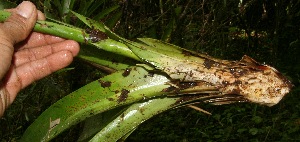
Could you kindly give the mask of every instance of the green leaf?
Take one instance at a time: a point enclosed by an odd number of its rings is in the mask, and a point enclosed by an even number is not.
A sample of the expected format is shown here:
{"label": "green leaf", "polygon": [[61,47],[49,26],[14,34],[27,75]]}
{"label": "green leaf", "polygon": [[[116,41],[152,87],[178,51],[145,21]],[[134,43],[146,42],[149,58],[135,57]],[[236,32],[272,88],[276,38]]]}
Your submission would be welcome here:
{"label": "green leaf", "polygon": [[102,5],[104,5],[102,4],[106,1],[104,0],[94,0],[96,1],[93,0],[88,1],[90,2],[89,6],[90,5],[88,8],[87,7],[85,11],[87,12],[85,16],[87,17],[91,17],[89,16],[92,15],[95,11],[98,12],[96,10]]}
{"label": "green leaf", "polygon": [[71,9],[72,11],[75,1],[76,0],[64,0],[60,3],[62,3],[62,8],[61,12],[62,20],[63,21],[67,23],[70,23],[70,15],[69,13]]}
{"label": "green leaf", "polygon": [[[106,1],[104,0],[99,0],[93,1],[95,0],[91,0],[89,1],[80,1],[80,6],[78,10],[76,10],[78,14],[79,13],[87,17],[91,17],[89,16],[94,15],[95,10],[99,9],[99,7]],[[83,23],[80,21],[76,21],[76,24],[75,25],[79,27],[84,27]]]}
{"label": "green leaf", "polygon": [[253,121],[257,124],[261,123],[263,120],[260,116],[255,116],[252,118],[252,122]]}
{"label": "green leaf", "polygon": [[56,8],[54,9],[59,10],[57,11],[60,19],[63,20],[63,7],[60,0],[54,0],[50,1],[51,4],[51,1]]}
{"label": "green leaf", "polygon": [[179,7],[174,8],[174,14],[177,16],[175,17],[179,17],[182,12],[182,8],[183,10],[182,6],[177,6]]}
{"label": "green leaf", "polygon": [[249,131],[250,134],[252,135],[256,135],[257,134],[259,130],[256,128],[251,128]]}
{"label": "green leaf", "polygon": [[[112,39],[104,39],[97,42],[91,42],[91,44],[97,47],[106,51],[112,52],[127,57],[134,59],[139,61],[139,58],[133,53],[131,51],[125,44],[119,42]],[[72,11],[73,14],[75,15],[83,22],[93,30],[98,30],[103,32],[108,35],[114,36],[115,38],[125,40],[117,35],[111,31],[102,23],[85,17],[77,13]]]}
{"label": "green leaf", "polygon": [[95,20],[99,20],[103,18],[107,15],[114,11],[120,7],[119,5],[115,5],[113,6],[112,6],[108,8],[103,10],[96,15],[93,19]]}
{"label": "green leaf", "polygon": [[0,12],[0,22],[2,22],[6,20],[11,14],[12,13],[2,10]]}
{"label": "green leaf", "polygon": [[128,68],[131,66],[133,66],[138,63],[136,60],[133,60],[124,56],[119,55],[112,52],[108,52],[106,51],[100,50],[92,46],[84,45],[82,45],[79,55],[76,57],[78,57],[87,61],[91,63],[103,66],[116,70],[120,70]]}
{"label": "green leaf", "polygon": [[94,1],[95,0],[92,0],[88,1],[80,1],[79,5],[79,9],[76,11],[82,15],[89,16],[86,14],[90,14],[88,12],[88,10],[90,6]]}
{"label": "green leaf", "polygon": [[176,23],[175,20],[176,22],[175,18],[172,18],[171,21],[170,21],[165,29],[163,34],[161,38],[162,41],[166,41],[166,42],[170,41],[171,37],[171,35],[175,27]]}
{"label": "green leaf", "polygon": [[113,29],[113,28],[117,23],[120,19],[122,15],[122,12],[120,11],[118,12],[117,12],[110,17],[112,18],[107,19],[105,22],[105,24],[108,28]]}
{"label": "green leaf", "polygon": [[93,29],[96,29],[100,31],[105,32],[104,24],[100,22],[95,21],[95,20],[90,19],[80,14],[73,11],[70,11],[78,18],[89,27]]}
{"label": "green leaf", "polygon": [[114,53],[120,55],[124,55],[122,56],[128,57],[132,59],[134,59],[138,61],[141,60],[133,53],[132,52],[125,44],[124,44],[111,39],[107,39],[94,43],[91,44],[99,48],[100,49],[102,49],[106,51]]}
{"label": "green leaf", "polygon": [[236,131],[239,133],[242,133],[248,130],[249,129],[244,128],[240,128]]}
{"label": "green leaf", "polygon": [[116,119],[112,121],[91,139],[90,142],[107,141],[116,141],[122,138],[136,129],[139,125],[152,117],[169,109],[184,105],[188,102],[194,101],[202,98],[202,95],[192,96],[169,97],[152,99],[144,102],[138,103],[136,103],[132,105],[119,115]]}
{"label": "green leaf", "polygon": [[125,142],[125,140],[137,129],[134,129],[128,133],[118,140],[118,142]]}
{"label": "green leaf", "polygon": [[83,120],[89,117],[114,108],[148,98],[162,95],[168,92],[161,91],[171,86],[165,83],[171,81],[164,76],[156,74],[149,75],[149,73],[141,67],[134,67],[114,73],[91,83],[68,95],[54,104],[41,114],[35,122],[31,124],[24,134],[21,140],[24,141],[49,141],[63,131]]}
{"label": "green leaf", "polygon": [[[161,42],[157,44],[156,45],[153,41],[150,47],[149,45],[137,43],[135,42],[125,41],[128,46],[131,50],[133,52],[143,61],[152,65],[157,69],[161,70],[166,73],[173,79],[177,79],[187,81],[203,80],[206,81],[203,77],[207,76],[209,75],[205,75],[203,76],[198,74],[201,74],[200,68],[202,69],[205,67],[203,66],[205,59],[205,55],[198,54],[190,51],[174,47],[175,46],[171,47],[171,46],[167,44],[164,44]],[[172,49],[176,49],[174,51],[174,53]],[[196,55],[197,56],[192,56],[192,55]]]}
{"label": "green leaf", "polygon": [[125,110],[129,107],[127,106],[122,106],[124,107],[120,107],[101,113],[86,119],[84,122],[84,126],[82,130],[82,132],[78,140],[78,142],[83,141],[87,141],[89,140],[102,129],[112,121]]}
{"label": "green leaf", "polygon": [[44,13],[46,18],[56,19],[57,21],[59,19],[58,16],[55,15],[55,13],[51,12],[52,10],[51,0],[45,0],[43,4],[44,4],[44,6],[43,13]]}
{"label": "green leaf", "polygon": [[151,47],[154,47],[161,51],[161,50],[169,52],[182,53],[184,50],[181,48],[175,45],[165,42],[155,39],[149,38],[138,38],[138,40],[139,40]]}
{"label": "green leaf", "polygon": [[109,141],[116,141],[123,137],[125,135],[133,130],[139,125],[146,120],[161,112],[171,108],[174,106],[179,99],[177,98],[162,98],[160,99],[153,99],[146,102],[138,103],[132,105],[125,111],[98,133],[90,140],[90,142]]}

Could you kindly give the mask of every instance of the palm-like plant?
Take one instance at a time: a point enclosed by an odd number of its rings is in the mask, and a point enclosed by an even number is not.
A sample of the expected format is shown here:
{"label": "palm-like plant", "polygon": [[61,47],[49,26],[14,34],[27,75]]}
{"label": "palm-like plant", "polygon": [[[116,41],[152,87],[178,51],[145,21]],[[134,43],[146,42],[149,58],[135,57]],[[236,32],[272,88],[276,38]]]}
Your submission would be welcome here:
{"label": "palm-like plant", "polygon": [[[117,71],[113,73],[88,84],[58,101],[46,110],[26,131],[22,138],[23,141],[49,141],[65,130],[89,117],[96,119],[99,114],[109,111],[113,112],[107,118],[111,121],[106,121],[94,131],[91,132],[87,129],[85,137],[81,137],[81,141],[92,137],[91,141],[116,141],[125,137],[125,138],[140,124],[151,117],[159,113],[171,108],[189,105],[198,101],[202,101],[214,104],[227,104],[235,102],[252,102],[270,106],[278,103],[282,98],[286,94],[290,91],[291,85],[289,81],[283,77],[280,73],[270,66],[260,64],[245,55],[241,61],[231,61],[215,59],[209,56],[197,53],[157,40],[146,38],[140,38],[138,43],[123,38],[114,33],[107,27],[101,23],[85,17],[72,11],[72,13],[89,27],[84,29],[58,22],[38,21],[34,29],[35,31],[54,35],[73,40],[107,51],[103,54],[102,52],[93,53],[94,49],[84,50],[78,57],[106,68],[110,68]],[[59,9],[65,16],[70,16],[67,9],[74,4],[67,1],[60,3],[56,1],[55,5],[66,4],[65,9]],[[132,62],[115,65],[112,61],[121,60],[124,58],[131,58]],[[9,15],[9,12],[1,11],[0,18],[3,22]],[[118,56],[113,57],[108,55],[112,59],[102,58],[108,52]],[[63,21],[68,22],[68,18],[62,17]],[[113,6],[108,12],[118,6]],[[91,5],[92,1],[85,3]],[[45,1],[46,5],[51,1]],[[101,17],[101,14],[94,16]],[[96,121],[92,119],[87,121]]]}

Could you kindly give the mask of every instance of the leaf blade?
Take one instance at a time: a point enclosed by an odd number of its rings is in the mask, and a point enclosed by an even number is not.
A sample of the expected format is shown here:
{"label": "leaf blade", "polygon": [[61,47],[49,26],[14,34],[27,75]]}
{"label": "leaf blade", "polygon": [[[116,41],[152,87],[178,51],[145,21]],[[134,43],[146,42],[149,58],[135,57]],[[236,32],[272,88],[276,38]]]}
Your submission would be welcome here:
{"label": "leaf blade", "polygon": [[[131,103],[136,101],[145,99],[145,97],[151,97],[166,94],[160,91],[171,86],[164,84],[169,81],[167,78],[161,75],[156,75],[156,74],[152,77],[148,76],[148,72],[141,67],[137,67],[133,68],[129,75],[124,80],[124,72],[120,71],[102,78],[87,85],[65,97],[54,104],[50,107],[44,112],[40,116],[26,131],[23,136],[21,140],[24,141],[48,141],[56,136],[60,133],[68,128],[72,125],[76,124],[81,121],[88,117],[119,106]],[[110,87],[102,87],[109,84],[109,81],[113,81]],[[130,92],[125,95],[126,90]]]}

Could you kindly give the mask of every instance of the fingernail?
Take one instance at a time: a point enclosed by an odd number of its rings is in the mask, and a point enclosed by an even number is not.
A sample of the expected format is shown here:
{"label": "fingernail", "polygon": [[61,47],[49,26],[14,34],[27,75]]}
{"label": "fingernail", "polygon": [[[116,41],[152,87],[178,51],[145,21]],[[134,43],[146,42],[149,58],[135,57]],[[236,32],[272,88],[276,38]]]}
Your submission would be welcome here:
{"label": "fingernail", "polygon": [[22,3],[17,6],[17,13],[23,17],[25,18],[29,18],[33,12],[34,11],[34,7],[32,3],[28,1],[23,1]]}

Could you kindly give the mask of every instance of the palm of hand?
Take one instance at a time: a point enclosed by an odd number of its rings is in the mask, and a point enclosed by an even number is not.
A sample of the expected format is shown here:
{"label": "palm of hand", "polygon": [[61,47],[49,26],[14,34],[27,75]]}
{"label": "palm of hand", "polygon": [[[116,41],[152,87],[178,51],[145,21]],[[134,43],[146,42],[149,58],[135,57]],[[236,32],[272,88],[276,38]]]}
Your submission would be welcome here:
{"label": "palm of hand", "polygon": [[77,42],[39,33],[31,32],[31,31],[34,26],[37,19],[41,20],[45,20],[45,16],[39,11],[36,8],[31,2],[24,1],[16,8],[6,10],[12,13],[10,17],[3,23],[0,23],[0,95],[0,118],[4,111],[13,101],[19,91],[33,82],[42,78],[70,64],[79,51],[79,46]]}
{"label": "palm of hand", "polygon": [[79,45],[75,41],[67,40],[62,39],[57,37],[46,35],[38,33],[32,33],[25,41],[19,44],[15,47],[15,51],[13,55],[12,61],[8,71],[2,81],[1,89],[5,89],[9,102],[8,100],[9,105],[15,98],[18,92],[22,89],[29,85],[33,82],[42,78],[68,65],[72,62],[74,56],[78,55],[79,49]]}

